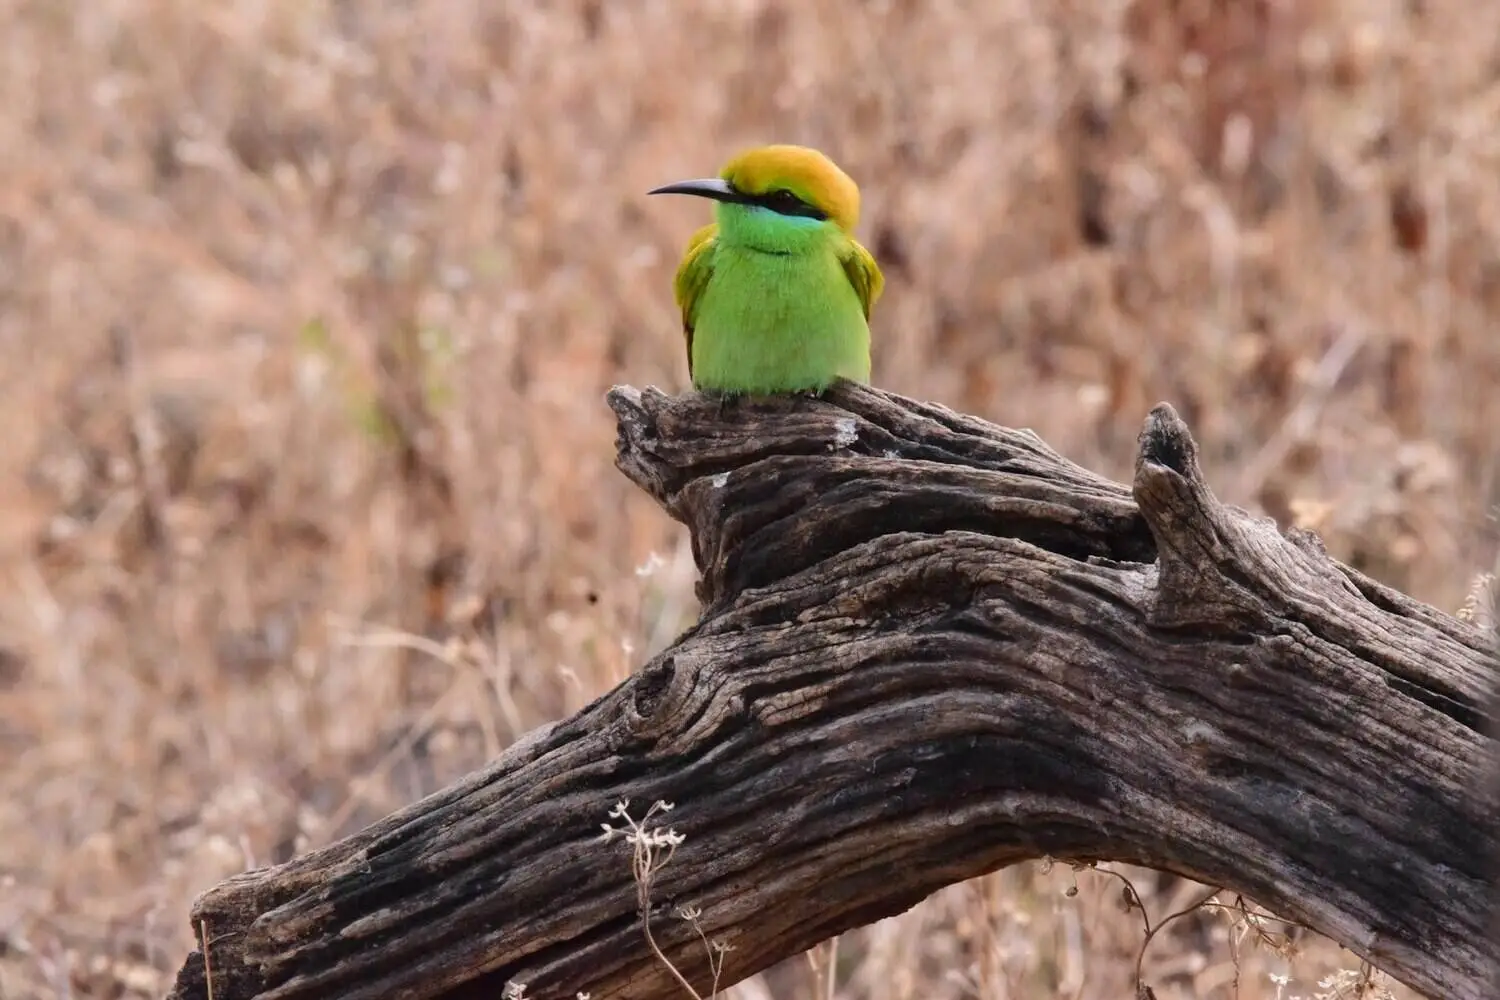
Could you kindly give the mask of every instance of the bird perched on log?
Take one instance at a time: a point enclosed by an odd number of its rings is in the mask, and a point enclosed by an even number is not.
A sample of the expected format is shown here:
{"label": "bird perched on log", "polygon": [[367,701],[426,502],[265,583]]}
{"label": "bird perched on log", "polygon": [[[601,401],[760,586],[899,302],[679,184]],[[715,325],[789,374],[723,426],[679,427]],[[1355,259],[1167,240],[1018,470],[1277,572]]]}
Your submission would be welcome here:
{"label": "bird perched on log", "polygon": [[883,276],[872,254],[852,236],[859,217],[860,197],[856,183],[823,152],[797,145],[771,145],[748,150],[732,159],[716,178],[682,181],[653,189],[650,194],[688,194],[715,200],[715,221],[693,234],[674,278],[674,295],[681,312],[691,380],[696,389],[727,394],[764,395],[826,390],[838,377],[866,383],[870,380],[869,316],[883,288]]}

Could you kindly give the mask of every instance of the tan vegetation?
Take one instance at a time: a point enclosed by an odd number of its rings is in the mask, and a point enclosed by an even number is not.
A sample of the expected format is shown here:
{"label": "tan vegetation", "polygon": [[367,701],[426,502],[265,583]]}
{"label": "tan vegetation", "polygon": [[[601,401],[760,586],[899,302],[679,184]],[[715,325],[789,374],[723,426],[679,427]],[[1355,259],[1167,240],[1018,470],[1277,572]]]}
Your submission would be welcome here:
{"label": "tan vegetation", "polygon": [[[1147,407],[1170,399],[1201,441],[1208,477],[1224,499],[1319,529],[1333,554],[1451,611],[1495,555],[1500,469],[1500,5],[1359,0],[1043,3],[787,0],[351,3],[236,0],[0,0],[0,730],[0,997],[156,997],[191,941],[185,918],[191,896],[225,875],[324,843],[461,774],[537,723],[571,712],[614,684],[694,618],[692,561],[682,532],[616,474],[604,389],[616,382],[682,387],[686,370],[668,283],[677,253],[705,206],[642,196],[654,184],[709,172],[743,144],[797,140],[827,149],[864,187],[862,234],[885,266],[889,287],[875,319],[877,383],[1037,432],[1075,460],[1123,479]],[[1035,864],[947,890],[906,915],[846,936],[838,947],[839,997],[1128,997],[1143,927],[1114,876]],[[1142,967],[1160,998],[1334,996],[1318,979],[1355,960],[1308,934],[1289,958],[1219,911],[1180,920],[1153,940]],[[1202,895],[1202,887],[1125,869],[1155,920]],[[740,998],[811,996],[815,978],[800,961],[738,987]]]}

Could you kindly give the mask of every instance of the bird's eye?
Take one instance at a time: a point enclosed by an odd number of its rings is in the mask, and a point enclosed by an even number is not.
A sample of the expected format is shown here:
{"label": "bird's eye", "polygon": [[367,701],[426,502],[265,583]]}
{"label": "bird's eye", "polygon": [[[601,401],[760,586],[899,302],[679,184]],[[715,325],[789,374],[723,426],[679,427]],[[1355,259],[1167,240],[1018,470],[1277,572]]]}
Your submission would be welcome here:
{"label": "bird's eye", "polygon": [[799,198],[787,190],[775,190],[769,196],[769,201],[774,208],[780,211],[797,210],[803,204]]}
{"label": "bird's eye", "polygon": [[788,190],[784,189],[775,189],[766,192],[756,199],[756,203],[779,214],[790,216],[806,217],[819,220],[827,219],[826,214]]}

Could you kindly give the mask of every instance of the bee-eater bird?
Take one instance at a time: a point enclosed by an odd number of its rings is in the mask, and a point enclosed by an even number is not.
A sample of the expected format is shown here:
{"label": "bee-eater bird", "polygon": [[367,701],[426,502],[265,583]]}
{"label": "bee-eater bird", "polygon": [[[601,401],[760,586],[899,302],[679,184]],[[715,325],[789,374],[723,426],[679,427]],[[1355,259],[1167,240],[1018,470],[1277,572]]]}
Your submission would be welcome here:
{"label": "bee-eater bird", "polygon": [[870,380],[870,313],[882,290],[884,278],[874,258],[852,235],[858,220],[861,195],[854,181],[821,151],[796,145],[773,145],[747,150],[730,161],[716,178],[682,181],[653,189],[649,194],[688,194],[714,199],[716,222],[699,229],[690,240],[674,279],[674,296],[681,312],[691,380],[696,389],[722,393],[764,395],[826,389],[839,377],[864,383]]}

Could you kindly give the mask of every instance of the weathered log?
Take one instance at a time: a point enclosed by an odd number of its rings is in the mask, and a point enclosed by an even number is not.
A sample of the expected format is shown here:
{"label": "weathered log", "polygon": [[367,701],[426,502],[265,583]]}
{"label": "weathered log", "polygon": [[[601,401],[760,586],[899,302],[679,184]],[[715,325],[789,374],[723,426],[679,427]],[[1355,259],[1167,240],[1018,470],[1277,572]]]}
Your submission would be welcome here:
{"label": "weathered log", "polygon": [[[1132,490],[1070,464],[1029,431],[1010,430],[869,388],[841,385],[824,398],[729,402],[617,387],[608,398],[619,420],[618,466],[691,531],[705,613],[674,645],[575,716],[535,731],[481,771],[323,850],[230,879],[199,897],[190,915],[201,945],[182,966],[172,997],[214,999],[499,997],[506,988],[534,998],[687,996],[645,944],[627,849],[599,838],[616,801],[676,803],[669,823],[687,839],[653,886],[653,932],[663,951],[705,996],[711,980],[702,934],[729,945],[720,985],[732,983],[844,930],[905,910],[938,888],[1024,859],[1117,860],[1164,869],[1243,893],[1334,938],[1391,975],[1435,997],[1480,1000],[1498,950],[1486,929],[1496,816],[1482,788],[1492,656],[1481,630],[1406,597],[1327,557],[1317,538],[1219,504],[1201,478],[1194,441],[1170,406],[1158,406],[1144,423]],[[696,928],[669,915],[683,904],[700,910]]]}

